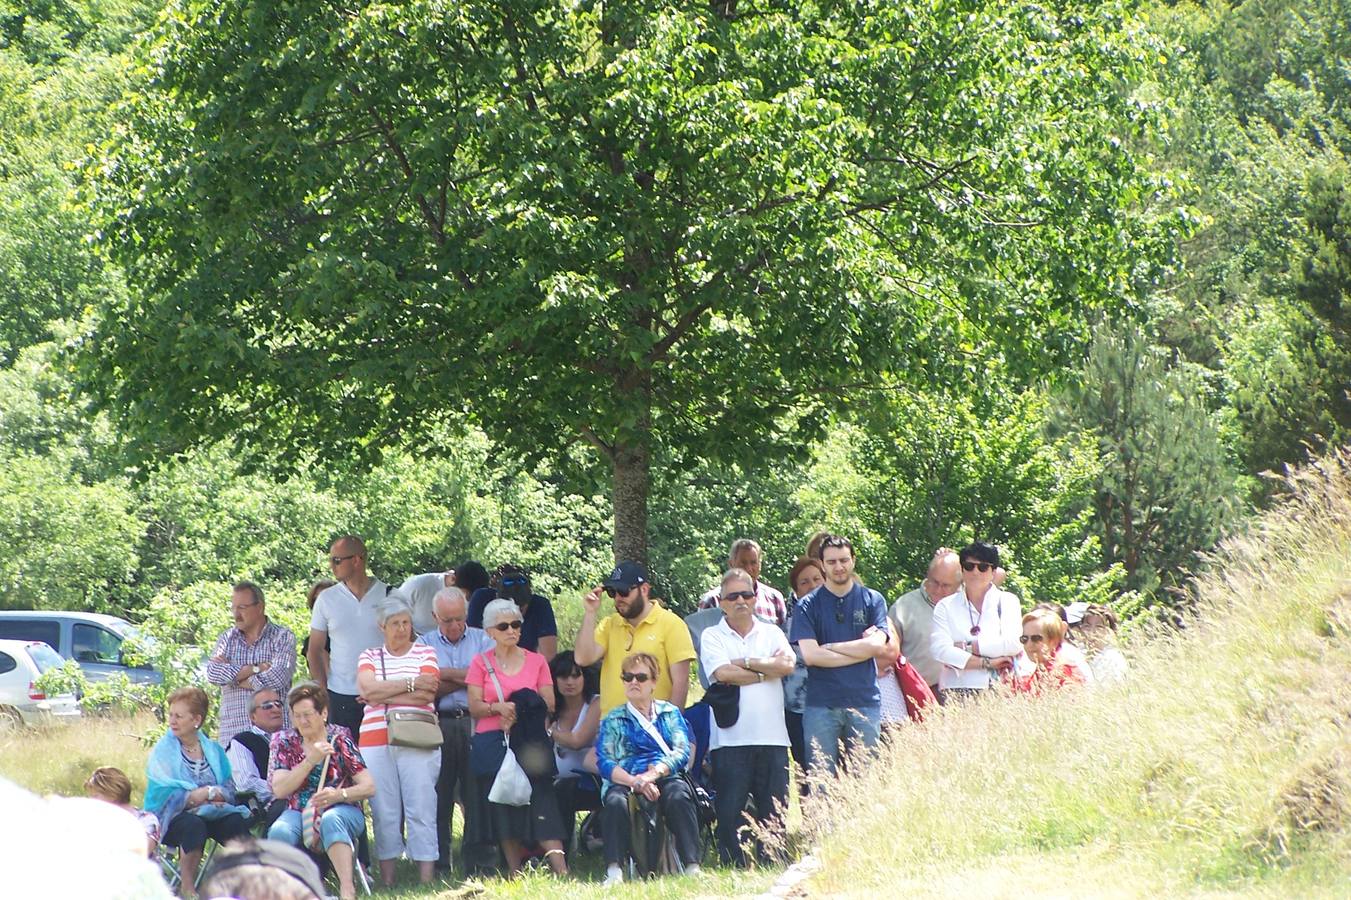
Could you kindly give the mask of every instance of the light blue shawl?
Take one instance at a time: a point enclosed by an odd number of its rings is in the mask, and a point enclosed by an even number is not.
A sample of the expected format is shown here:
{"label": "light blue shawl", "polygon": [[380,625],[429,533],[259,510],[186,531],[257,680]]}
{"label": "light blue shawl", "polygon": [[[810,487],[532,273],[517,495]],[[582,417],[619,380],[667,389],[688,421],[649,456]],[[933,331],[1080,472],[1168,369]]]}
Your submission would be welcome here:
{"label": "light blue shawl", "polygon": [[[156,814],[166,831],[171,820],[185,808],[188,793],[198,787],[183,757],[182,744],[172,732],[168,730],[152,749],[147,765],[148,786],[145,795],[145,809]],[[226,800],[230,802],[234,801],[234,787],[231,768],[225,753],[217,743],[198,731],[197,735],[206,761],[214,774]],[[235,812],[247,818],[251,814],[247,807],[231,805],[204,804],[190,811],[206,819],[219,818]]]}

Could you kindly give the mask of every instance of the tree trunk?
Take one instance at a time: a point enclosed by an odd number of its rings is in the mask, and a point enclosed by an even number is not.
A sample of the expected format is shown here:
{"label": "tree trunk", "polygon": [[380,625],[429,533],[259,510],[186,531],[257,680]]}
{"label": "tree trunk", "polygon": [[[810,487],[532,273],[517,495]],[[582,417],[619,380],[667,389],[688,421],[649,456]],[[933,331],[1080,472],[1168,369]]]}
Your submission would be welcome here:
{"label": "tree trunk", "polygon": [[630,445],[616,446],[613,453],[612,499],[614,510],[613,545],[616,561],[637,560],[647,564],[647,530],[650,483],[650,447],[645,431],[642,439]]}

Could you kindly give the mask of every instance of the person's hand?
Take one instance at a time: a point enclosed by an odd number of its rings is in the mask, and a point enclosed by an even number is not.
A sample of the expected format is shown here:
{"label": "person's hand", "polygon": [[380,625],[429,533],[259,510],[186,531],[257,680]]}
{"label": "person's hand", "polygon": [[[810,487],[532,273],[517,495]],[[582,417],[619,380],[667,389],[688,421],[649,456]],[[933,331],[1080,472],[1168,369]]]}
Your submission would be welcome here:
{"label": "person's hand", "polygon": [[878,678],[893,669],[893,664],[880,657],[875,658],[877,673]]}
{"label": "person's hand", "polygon": [[877,626],[870,626],[861,633],[861,637],[869,637],[874,633],[878,631]]}
{"label": "person's hand", "polygon": [[601,605],[603,593],[603,586],[597,585],[583,597],[584,612],[598,613]]}
{"label": "person's hand", "polygon": [[1010,656],[1001,656],[990,659],[990,667],[1002,673],[1010,670],[1013,666],[1013,658]]}
{"label": "person's hand", "polygon": [[258,673],[261,674],[269,670],[273,666],[272,662],[268,660],[265,660],[257,664],[258,668]]}
{"label": "person's hand", "polygon": [[242,667],[234,679],[234,683],[238,686],[243,687],[247,687],[249,682],[253,676],[253,666],[250,664]]}
{"label": "person's hand", "polygon": [[185,805],[189,808],[195,808],[199,807],[205,803],[209,795],[209,787],[198,787],[188,793]]}
{"label": "person's hand", "polygon": [[342,802],[341,789],[332,787],[324,787],[314,793],[312,801],[316,810],[322,810],[338,803]]}
{"label": "person's hand", "polygon": [[641,779],[641,787],[634,787],[637,792],[650,801],[655,802],[660,798],[660,791],[654,779],[647,775],[638,777]]}
{"label": "person's hand", "polygon": [[322,740],[314,742],[307,750],[305,760],[312,765],[318,765],[322,763],[324,759],[334,753],[334,747],[328,740]]}
{"label": "person's hand", "polygon": [[439,685],[439,675],[434,675],[427,673],[422,673],[417,676],[414,681],[414,690],[435,692]]}
{"label": "person's hand", "polygon": [[516,703],[508,701],[504,701],[493,705],[499,712],[501,718],[503,730],[505,731],[515,724],[517,716],[516,711]]}

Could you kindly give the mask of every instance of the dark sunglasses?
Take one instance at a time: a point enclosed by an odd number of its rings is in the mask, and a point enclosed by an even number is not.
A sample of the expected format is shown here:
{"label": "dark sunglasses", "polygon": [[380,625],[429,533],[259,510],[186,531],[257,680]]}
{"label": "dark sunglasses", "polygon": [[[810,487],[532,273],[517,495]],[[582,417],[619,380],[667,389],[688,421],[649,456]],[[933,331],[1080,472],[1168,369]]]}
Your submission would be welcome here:
{"label": "dark sunglasses", "polygon": [[613,598],[617,596],[626,596],[633,591],[633,587],[626,589],[622,589],[611,587],[606,587],[602,590],[610,597]]}
{"label": "dark sunglasses", "polygon": [[978,570],[982,573],[988,572],[995,568],[994,564],[984,562],[964,561],[961,564],[963,570],[969,572],[974,570]]}
{"label": "dark sunglasses", "polygon": [[721,601],[734,601],[742,599],[752,599],[756,596],[754,591],[737,591],[721,597]]}
{"label": "dark sunglasses", "polygon": [[330,562],[331,566],[337,566],[348,560],[352,559],[361,554],[354,553],[343,556],[338,556],[330,557]]}
{"label": "dark sunglasses", "polygon": [[509,630],[521,630],[523,626],[523,622],[519,620],[507,622],[501,622],[491,627],[501,632],[505,632]]}
{"label": "dark sunglasses", "polygon": [[283,705],[280,700],[270,700],[257,704],[257,709],[270,710],[274,710],[281,709]]}
{"label": "dark sunglasses", "polygon": [[1045,640],[1045,636],[1038,634],[1033,635],[1024,635],[1020,636],[1020,641],[1022,644],[1033,643],[1040,643]]}
{"label": "dark sunglasses", "polygon": [[521,576],[504,578],[501,582],[502,587],[506,588],[507,587],[524,586],[528,583],[526,578]]}
{"label": "dark sunglasses", "polygon": [[626,672],[621,674],[621,680],[626,683],[632,682],[636,681],[641,684],[653,679],[647,672]]}

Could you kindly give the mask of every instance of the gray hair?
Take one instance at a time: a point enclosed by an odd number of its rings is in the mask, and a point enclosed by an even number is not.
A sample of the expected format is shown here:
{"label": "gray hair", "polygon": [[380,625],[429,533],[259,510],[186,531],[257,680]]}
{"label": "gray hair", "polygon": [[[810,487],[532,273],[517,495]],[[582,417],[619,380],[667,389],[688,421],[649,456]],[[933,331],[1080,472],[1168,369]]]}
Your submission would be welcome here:
{"label": "gray hair", "polygon": [[729,565],[735,567],[737,563],[739,556],[745,551],[753,549],[758,555],[762,555],[762,551],[760,545],[755,540],[747,538],[741,538],[734,541],[731,545],[729,552],[728,561]]}
{"label": "gray hair", "polygon": [[249,697],[247,703],[247,711],[250,717],[254,714],[260,702],[259,695],[263,693],[271,693],[280,701],[285,702],[285,698],[275,689],[265,687],[253,692]]}
{"label": "gray hair", "polygon": [[720,588],[725,588],[728,583],[732,581],[742,581],[752,590],[754,590],[754,581],[751,577],[744,569],[737,567],[731,567],[723,574],[720,584]]}
{"label": "gray hair", "polygon": [[507,616],[513,616],[517,619],[522,618],[522,613],[519,607],[514,601],[503,598],[497,598],[488,603],[483,610],[482,622],[485,630],[499,623],[500,620]]}
{"label": "gray hair", "polygon": [[413,613],[412,606],[405,596],[397,590],[389,593],[379,607],[377,613],[377,621],[379,626],[383,628],[387,621],[391,618],[401,614],[408,614],[411,620]]}
{"label": "gray hair", "polygon": [[232,593],[241,592],[248,592],[252,597],[254,602],[260,605],[264,604],[264,596],[260,587],[251,581],[244,580],[233,585],[232,589]]}
{"label": "gray hair", "polygon": [[455,585],[443,588],[436,593],[433,599],[433,607],[434,609],[443,602],[461,601],[468,605],[468,599],[464,591]]}

